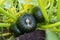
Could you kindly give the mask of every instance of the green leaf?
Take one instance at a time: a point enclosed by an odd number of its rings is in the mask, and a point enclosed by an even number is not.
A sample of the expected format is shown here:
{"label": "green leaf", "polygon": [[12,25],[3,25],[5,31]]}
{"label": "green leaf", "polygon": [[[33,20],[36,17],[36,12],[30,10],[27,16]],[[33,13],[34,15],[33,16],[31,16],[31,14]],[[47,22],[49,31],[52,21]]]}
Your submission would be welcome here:
{"label": "green leaf", "polygon": [[50,31],[51,30],[46,30],[46,40],[59,40],[59,39],[55,33]]}
{"label": "green leaf", "polygon": [[59,40],[60,38],[60,33],[57,33]]}

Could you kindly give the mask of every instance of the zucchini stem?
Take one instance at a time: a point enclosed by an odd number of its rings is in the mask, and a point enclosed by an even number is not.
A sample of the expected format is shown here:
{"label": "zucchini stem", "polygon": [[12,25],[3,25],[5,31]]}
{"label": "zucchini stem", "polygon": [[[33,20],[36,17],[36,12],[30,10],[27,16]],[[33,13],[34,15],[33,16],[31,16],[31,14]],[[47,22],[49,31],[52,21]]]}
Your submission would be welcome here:
{"label": "zucchini stem", "polygon": [[58,2],[57,6],[58,10],[57,8],[57,19],[60,20],[60,0],[58,0],[57,4]]}
{"label": "zucchini stem", "polygon": [[12,33],[3,33],[5,34],[0,34],[0,36],[7,36],[11,34]]}
{"label": "zucchini stem", "polygon": [[11,25],[8,23],[0,23],[0,27],[9,27]]}
{"label": "zucchini stem", "polygon": [[15,20],[16,20],[16,17],[12,15],[7,12],[2,8],[0,6],[0,13],[1,13]]}
{"label": "zucchini stem", "polygon": [[60,33],[60,29],[51,29],[51,31]]}
{"label": "zucchini stem", "polygon": [[55,22],[57,23],[47,25],[43,25],[42,27],[43,29],[55,27],[60,25],[60,22]]}
{"label": "zucchini stem", "polygon": [[50,6],[49,11],[49,15],[50,21],[53,15],[52,11],[53,5],[54,0],[50,0]]}

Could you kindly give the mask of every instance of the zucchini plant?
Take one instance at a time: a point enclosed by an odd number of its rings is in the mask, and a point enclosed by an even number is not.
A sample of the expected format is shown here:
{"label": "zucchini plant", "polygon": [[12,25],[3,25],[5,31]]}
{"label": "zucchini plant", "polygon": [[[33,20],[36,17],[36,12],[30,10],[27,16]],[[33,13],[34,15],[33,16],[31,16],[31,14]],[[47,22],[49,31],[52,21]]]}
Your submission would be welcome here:
{"label": "zucchini plant", "polygon": [[[60,7],[59,9],[60,5],[60,0],[22,0],[24,1],[20,0],[1,0],[0,3],[0,14],[1,14],[4,16],[2,17],[3,19],[2,18],[3,22],[0,22],[0,29],[1,27],[3,32],[4,27],[8,29],[8,31],[10,27],[11,27],[10,31],[11,29],[14,33],[16,32],[15,36],[19,34],[20,36],[20,31],[19,30],[23,31],[23,34],[25,32],[29,32],[35,30],[35,29],[39,30],[37,29],[41,30],[45,30],[47,32],[46,35],[46,40],[51,40],[55,40],[56,37],[56,40],[60,40],[59,39],[60,34],[59,36],[60,30]],[[2,34],[4,33],[0,34],[0,36],[6,36],[6,34]],[[14,37],[10,37],[10,38],[6,40],[9,40]],[[29,22],[26,22],[26,18],[28,21]],[[12,24],[16,24],[12,26],[11,26]],[[8,35],[12,33],[8,32],[10,33]],[[50,36],[54,35],[53,36],[53,37]],[[12,28],[17,28],[15,29]],[[47,30],[48,28],[48,32]],[[26,14],[27,13],[29,14]],[[31,17],[31,15],[32,15],[32,16]],[[0,17],[0,19],[1,19],[1,18]],[[29,27],[28,28],[28,26],[29,26]],[[30,26],[31,26],[31,27],[30,28]],[[18,30],[18,28],[19,28],[19,29]],[[16,29],[17,29],[17,30],[16,31]],[[13,35],[12,34],[12,36],[13,36]],[[57,35],[58,35],[58,36],[57,37]],[[54,38],[54,36],[55,36],[55,37]],[[50,38],[51,39],[49,39],[49,38]]]}

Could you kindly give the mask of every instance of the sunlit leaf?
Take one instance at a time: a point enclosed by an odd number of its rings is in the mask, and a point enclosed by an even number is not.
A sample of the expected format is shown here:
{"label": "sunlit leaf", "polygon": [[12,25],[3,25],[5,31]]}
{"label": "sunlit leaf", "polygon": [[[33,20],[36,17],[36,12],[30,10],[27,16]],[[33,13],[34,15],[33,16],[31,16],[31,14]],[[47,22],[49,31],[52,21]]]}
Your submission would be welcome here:
{"label": "sunlit leaf", "polygon": [[51,30],[46,30],[46,40],[59,40],[59,39],[55,33],[50,31]]}

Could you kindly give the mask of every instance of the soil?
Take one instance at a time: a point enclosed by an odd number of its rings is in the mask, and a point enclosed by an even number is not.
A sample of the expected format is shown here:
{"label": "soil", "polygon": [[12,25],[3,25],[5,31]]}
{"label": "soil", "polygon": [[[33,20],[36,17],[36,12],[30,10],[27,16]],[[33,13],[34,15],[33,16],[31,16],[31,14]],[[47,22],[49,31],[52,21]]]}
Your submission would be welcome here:
{"label": "soil", "polygon": [[43,30],[36,30],[34,31],[29,33],[25,33],[25,34],[18,36],[20,37],[15,38],[15,40],[45,40],[45,31]]}

